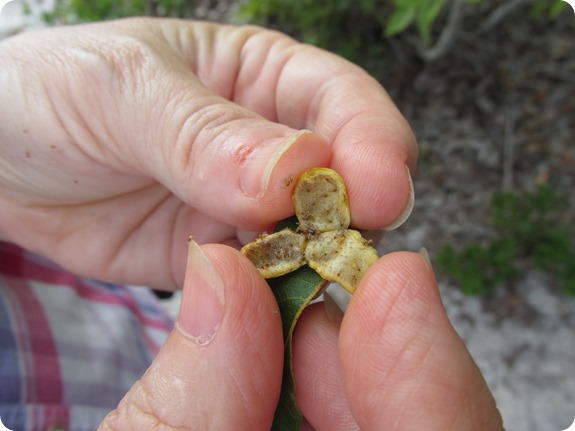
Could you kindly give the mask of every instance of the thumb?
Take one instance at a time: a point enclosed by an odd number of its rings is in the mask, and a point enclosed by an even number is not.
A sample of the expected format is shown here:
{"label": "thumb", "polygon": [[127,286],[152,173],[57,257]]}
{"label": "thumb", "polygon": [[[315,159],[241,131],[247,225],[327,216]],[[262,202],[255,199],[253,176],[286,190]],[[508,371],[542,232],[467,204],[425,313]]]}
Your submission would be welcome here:
{"label": "thumb", "polygon": [[280,316],[273,295],[257,272],[238,251],[220,245],[203,247],[206,253],[194,242],[190,241],[188,264],[181,308],[177,323],[158,356],[144,375],[130,390],[116,409],[107,416],[98,430],[117,429],[135,429],[224,430],[270,430],[281,381],[283,351]]}
{"label": "thumb", "polygon": [[340,344],[341,368],[352,413],[362,430],[376,430],[390,428],[401,430],[502,430],[501,418],[493,398],[480,372],[466,348],[450,323],[442,305],[435,279],[426,253],[394,253],[383,257],[372,266],[362,281],[349,306],[341,327]]}

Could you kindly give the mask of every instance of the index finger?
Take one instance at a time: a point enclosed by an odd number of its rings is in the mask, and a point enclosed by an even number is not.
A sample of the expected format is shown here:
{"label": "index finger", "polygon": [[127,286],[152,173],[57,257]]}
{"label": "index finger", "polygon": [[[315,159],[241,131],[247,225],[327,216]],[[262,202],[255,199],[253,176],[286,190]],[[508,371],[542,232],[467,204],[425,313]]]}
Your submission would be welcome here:
{"label": "index finger", "polygon": [[415,430],[503,430],[501,419],[494,399],[477,366],[446,315],[429,259],[425,254],[399,252],[386,255],[374,264],[362,280],[348,307],[340,328],[339,347],[341,369],[350,409],[361,429],[384,429],[389,428]]}
{"label": "index finger", "polygon": [[[206,86],[238,104],[250,109],[269,119],[297,129],[309,129],[323,136],[332,147],[333,153],[330,166],[342,175],[348,187],[353,226],[365,229],[394,227],[406,218],[413,205],[413,190],[409,170],[414,168],[418,153],[415,137],[409,126],[382,86],[364,70],[336,55],[312,46],[301,44],[283,34],[255,27],[218,26],[206,23],[183,27],[192,33],[186,38],[180,37],[178,47],[190,60],[192,69]],[[192,41],[189,46],[181,45],[182,40]]]}
{"label": "index finger", "polygon": [[[411,129],[382,86],[364,71],[340,58],[314,48],[304,46],[284,67],[277,89],[279,120],[310,129],[324,136],[332,146],[333,152],[331,167],[340,173],[345,180],[348,189],[353,225],[365,229],[396,227],[406,219],[413,206],[413,188],[409,171],[414,167],[418,154],[416,140]],[[307,64],[314,67],[302,67]]]}
{"label": "index finger", "polygon": [[[272,34],[279,39],[273,42],[273,36],[266,33],[253,35],[253,46],[269,45],[267,49],[253,49],[244,59],[237,77],[234,97],[236,102],[246,105],[271,119],[297,129],[309,129],[323,136],[332,147],[333,153],[330,167],[339,172],[345,180],[348,189],[353,225],[365,229],[397,226],[408,216],[413,206],[413,188],[409,171],[414,168],[418,154],[416,139],[410,127],[383,87],[364,70],[336,55],[311,46],[286,42],[282,37]],[[252,57],[263,56],[262,51],[268,54],[259,61]]]}

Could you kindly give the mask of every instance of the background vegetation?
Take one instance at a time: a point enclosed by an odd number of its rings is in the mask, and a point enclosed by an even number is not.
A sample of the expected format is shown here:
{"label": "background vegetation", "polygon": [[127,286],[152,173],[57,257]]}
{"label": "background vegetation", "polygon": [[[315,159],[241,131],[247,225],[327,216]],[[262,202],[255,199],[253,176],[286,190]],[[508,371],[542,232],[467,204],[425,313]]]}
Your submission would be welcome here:
{"label": "background vegetation", "polygon": [[[466,4],[478,4],[484,0],[245,0],[237,3],[230,1],[235,11],[224,18],[240,23],[245,22],[254,23],[277,29],[304,41],[338,53],[372,71],[379,66],[385,55],[382,40],[408,32],[414,50],[424,59],[432,60],[445,54],[457,33],[462,7]],[[64,24],[113,19],[134,16],[157,16],[186,18],[195,17],[205,18],[205,11],[219,6],[218,1],[186,0],[55,0],[55,9],[44,16],[47,23]],[[568,4],[561,0],[510,0],[493,9],[492,21],[501,20],[503,16],[517,7],[529,5],[534,16],[547,15],[554,19]]]}

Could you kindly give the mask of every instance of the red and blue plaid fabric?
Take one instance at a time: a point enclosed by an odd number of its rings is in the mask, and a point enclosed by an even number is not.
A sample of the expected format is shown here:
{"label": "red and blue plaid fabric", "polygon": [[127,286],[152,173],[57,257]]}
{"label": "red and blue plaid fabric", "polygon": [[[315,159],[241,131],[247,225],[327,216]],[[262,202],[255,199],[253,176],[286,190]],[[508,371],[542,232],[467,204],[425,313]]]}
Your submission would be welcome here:
{"label": "red and blue plaid fabric", "polygon": [[148,289],[103,283],[78,277],[54,265],[42,258],[13,245],[0,242],[0,419],[9,429],[17,431],[43,431],[51,429],[94,430],[106,414],[115,407],[131,386],[145,372],[174,324]]}

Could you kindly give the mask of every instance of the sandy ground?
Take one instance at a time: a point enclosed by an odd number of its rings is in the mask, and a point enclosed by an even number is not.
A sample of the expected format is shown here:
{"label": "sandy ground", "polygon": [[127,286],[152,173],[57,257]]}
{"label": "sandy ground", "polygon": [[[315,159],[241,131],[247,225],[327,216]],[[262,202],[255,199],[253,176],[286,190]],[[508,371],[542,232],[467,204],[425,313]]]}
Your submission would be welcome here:
{"label": "sandy ground", "polygon": [[[575,226],[573,190],[575,183],[575,35],[575,20],[570,9],[553,22],[530,18],[527,10],[518,10],[499,25],[480,34],[481,11],[475,11],[464,19],[467,29],[446,57],[432,64],[420,64],[412,79],[400,80],[398,72],[387,74],[384,81],[414,129],[422,149],[422,159],[415,178],[416,204],[412,216],[405,225],[384,239],[383,251],[402,249],[415,250],[424,245],[433,257],[440,245],[447,241],[455,245],[482,241],[493,233],[489,221],[489,201],[493,193],[505,187],[518,191],[531,190],[539,183],[545,183],[567,198],[564,216],[570,226]],[[575,298],[560,294],[557,277],[526,268],[522,276],[507,286],[500,286],[492,296],[484,298],[463,296],[453,282],[439,273],[439,281],[446,309],[455,327],[476,360],[496,398],[508,430],[565,430],[575,418]]]}
{"label": "sandy ground", "polygon": [[[499,46],[498,58],[513,72],[522,71],[528,91],[510,80],[505,81],[508,96],[502,105],[496,97],[502,91],[487,74],[482,82],[473,83],[473,115],[465,101],[465,88],[455,94],[450,93],[461,81],[441,79],[463,61],[455,49],[454,57],[432,66],[422,65],[415,78],[407,83],[389,73],[387,85],[414,128],[426,157],[426,163],[415,177],[416,205],[411,219],[401,228],[385,237],[380,247],[382,253],[397,250],[417,250],[425,245],[433,255],[442,238],[480,237],[485,233],[484,216],[486,201],[501,178],[501,145],[510,112],[519,118],[533,116],[542,121],[539,130],[554,130],[553,139],[546,148],[546,162],[533,166],[528,164],[538,156],[536,147],[518,148],[515,181],[520,183],[538,175],[546,175],[572,193],[574,183],[574,140],[575,112],[573,105],[575,90],[575,72],[573,59],[575,22],[567,17],[547,36],[523,48],[528,54],[521,56],[514,47],[508,47],[510,54],[504,56],[505,44]],[[455,327],[476,360],[494,394],[509,431],[558,431],[567,429],[575,417],[575,299],[558,294],[553,277],[528,270],[516,283],[518,287],[512,295],[502,289],[490,298],[464,297],[454,284],[444,277],[439,277],[445,307]],[[22,16],[17,2],[11,2],[0,14],[0,38],[22,30],[40,26],[38,9],[30,16]],[[535,81],[546,62],[529,55],[552,55],[548,60],[557,62],[552,81],[541,96],[541,88],[549,82]],[[526,134],[534,132],[520,123],[515,130],[520,143]],[[177,314],[178,296],[165,303],[172,314]],[[475,69],[498,66],[490,59],[485,63],[472,64]],[[539,90],[537,106],[530,97],[529,88]],[[526,70],[534,61],[541,67],[531,75]],[[489,118],[488,123],[477,120],[477,110]],[[341,290],[333,289],[341,302],[347,301]],[[509,29],[505,41],[515,36]],[[470,220],[469,214],[474,214],[478,221]],[[458,184],[474,184],[466,188]],[[548,39],[552,45],[544,45]]]}

